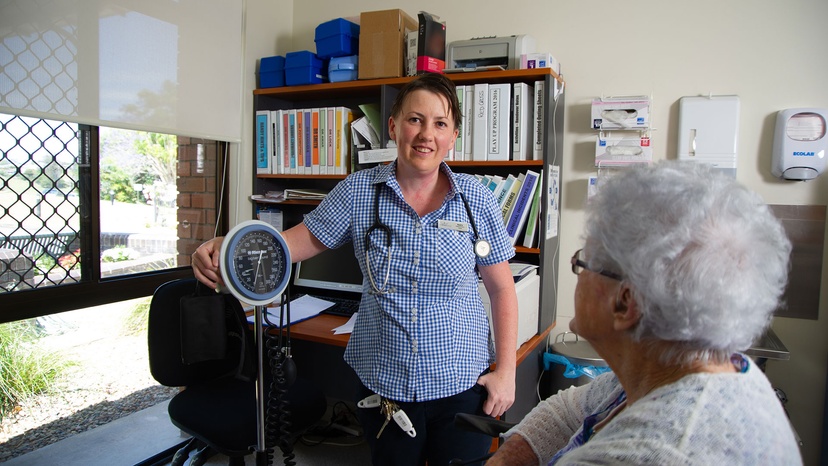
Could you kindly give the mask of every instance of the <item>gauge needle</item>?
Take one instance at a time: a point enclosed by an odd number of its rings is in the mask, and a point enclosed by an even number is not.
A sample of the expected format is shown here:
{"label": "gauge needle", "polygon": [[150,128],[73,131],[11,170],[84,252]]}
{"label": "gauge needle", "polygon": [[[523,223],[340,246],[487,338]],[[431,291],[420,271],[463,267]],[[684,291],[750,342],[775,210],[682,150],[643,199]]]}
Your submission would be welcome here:
{"label": "gauge needle", "polygon": [[257,265],[256,272],[254,278],[254,286],[258,281],[259,271],[261,267],[263,252],[265,251],[260,251]]}

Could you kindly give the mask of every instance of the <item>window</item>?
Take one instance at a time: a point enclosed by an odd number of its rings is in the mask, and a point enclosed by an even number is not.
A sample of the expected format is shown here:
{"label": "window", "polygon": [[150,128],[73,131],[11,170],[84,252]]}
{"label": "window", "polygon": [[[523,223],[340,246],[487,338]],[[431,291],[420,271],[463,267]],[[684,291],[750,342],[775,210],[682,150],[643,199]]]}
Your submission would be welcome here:
{"label": "window", "polygon": [[220,203],[225,143],[163,134],[80,125],[71,123],[0,114],[0,174],[0,322],[4,322],[150,295],[159,284],[171,279],[190,275],[190,254],[201,242],[214,236],[219,225],[226,220]]}

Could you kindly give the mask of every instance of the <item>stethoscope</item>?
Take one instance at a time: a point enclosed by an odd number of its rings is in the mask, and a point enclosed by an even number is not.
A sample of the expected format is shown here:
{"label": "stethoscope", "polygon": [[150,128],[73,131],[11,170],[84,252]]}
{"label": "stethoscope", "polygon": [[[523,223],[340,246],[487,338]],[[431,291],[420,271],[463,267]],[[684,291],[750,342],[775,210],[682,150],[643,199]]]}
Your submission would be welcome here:
{"label": "stethoscope", "polygon": [[[382,184],[377,184],[375,188],[374,211],[374,219],[373,223],[366,231],[364,236],[365,246],[365,257],[367,273],[371,287],[376,294],[384,294],[388,292],[388,282],[390,275],[390,268],[393,251],[391,247],[392,230],[382,222],[379,216],[379,197]],[[386,246],[388,250],[388,261],[385,275],[382,287],[378,286],[372,273],[368,251],[370,244],[370,234],[376,230],[383,232],[386,238]],[[475,240],[473,249],[476,256],[480,258],[485,258],[491,253],[491,245],[487,240],[480,238],[475,221],[468,203],[463,193],[458,192],[462,201],[471,225]]]}

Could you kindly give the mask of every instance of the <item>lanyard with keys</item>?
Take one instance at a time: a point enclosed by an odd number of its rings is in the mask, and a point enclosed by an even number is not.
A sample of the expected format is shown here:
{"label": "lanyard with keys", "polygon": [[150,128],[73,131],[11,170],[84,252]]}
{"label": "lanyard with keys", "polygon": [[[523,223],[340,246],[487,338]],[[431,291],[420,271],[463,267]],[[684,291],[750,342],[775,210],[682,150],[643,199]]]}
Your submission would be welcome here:
{"label": "lanyard with keys", "polygon": [[363,408],[370,408],[379,407],[381,415],[385,416],[385,420],[376,436],[377,440],[379,438],[388,424],[393,419],[400,428],[412,438],[416,436],[416,432],[410,420],[405,412],[398,406],[396,402],[392,401],[377,394],[374,394],[358,402],[358,407]]}

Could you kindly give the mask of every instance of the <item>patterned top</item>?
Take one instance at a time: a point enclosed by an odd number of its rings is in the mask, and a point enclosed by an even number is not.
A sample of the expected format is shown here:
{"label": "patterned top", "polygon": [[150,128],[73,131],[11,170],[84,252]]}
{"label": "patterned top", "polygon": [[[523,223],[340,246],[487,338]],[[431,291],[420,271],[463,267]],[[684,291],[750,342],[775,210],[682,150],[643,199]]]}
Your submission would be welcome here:
{"label": "patterned top", "polygon": [[[329,248],[336,248],[351,240],[363,274],[363,295],[355,326],[344,356],[367,388],[385,397],[404,402],[433,400],[457,394],[473,386],[479,376],[494,360],[494,350],[490,338],[488,318],[479,295],[476,265],[492,265],[513,258],[514,251],[506,233],[500,211],[491,192],[471,175],[453,173],[444,162],[439,168],[450,179],[451,189],[438,209],[421,217],[405,202],[395,175],[396,162],[353,173],[331,191],[317,208],[305,216],[304,223],[313,235]],[[473,253],[474,232],[459,191],[465,195],[480,237],[490,242],[493,251],[483,259]],[[392,239],[389,251],[386,234],[375,228],[366,240],[366,233],[375,221],[374,207],[377,194],[379,198],[379,220],[390,228]],[[374,292],[367,271],[367,256],[375,284],[383,293]],[[469,228],[449,228],[441,221],[459,222]]]}
{"label": "patterned top", "polygon": [[[589,384],[561,391],[538,404],[518,425],[506,433],[506,437],[519,433],[527,441],[539,459],[539,465],[599,464],[676,465],[802,465],[802,459],[792,430],[783,408],[765,375],[744,355],[736,354],[731,360],[740,372],[734,373],[697,373],[688,375],[673,383],[659,387],[619,412],[612,409],[624,400],[623,389],[614,373],[610,372],[598,376]],[[606,412],[615,414],[596,432],[588,420],[592,416]]]}

